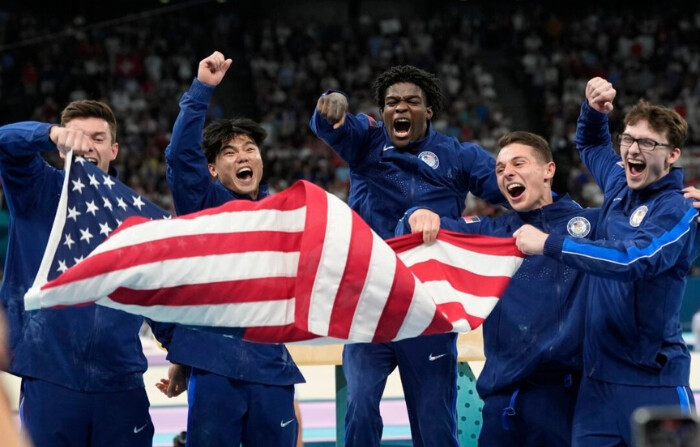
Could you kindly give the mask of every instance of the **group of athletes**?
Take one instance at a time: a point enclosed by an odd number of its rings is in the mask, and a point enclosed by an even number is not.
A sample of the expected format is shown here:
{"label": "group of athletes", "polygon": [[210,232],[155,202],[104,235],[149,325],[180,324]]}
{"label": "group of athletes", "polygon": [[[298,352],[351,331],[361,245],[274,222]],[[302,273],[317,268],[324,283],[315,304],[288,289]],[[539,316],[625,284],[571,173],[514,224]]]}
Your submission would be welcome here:
{"label": "group of athletes", "polygon": [[[683,187],[682,170],[675,167],[688,134],[688,124],[673,109],[640,101],[628,110],[615,146],[607,121],[617,92],[609,81],[595,77],[586,85],[576,132],[576,148],[606,197],[601,207],[584,209],[566,195],[557,194],[551,187],[556,168],[546,138],[522,130],[501,136],[496,157],[476,143],[458,141],[435,130],[430,121],[443,109],[444,99],[438,78],[422,69],[407,65],[391,67],[374,80],[373,92],[382,120],[349,112],[349,99],[341,90],[321,93],[309,128],[346,162],[350,170],[349,204],[382,239],[413,231],[432,243],[440,229],[514,238],[526,257],[483,327],[486,363],[476,385],[484,404],[480,446],[633,446],[630,417],[637,407],[663,405],[694,413],[694,397],[689,387],[690,355],[681,335],[680,310],[688,271],[699,253],[697,189]],[[154,431],[142,375],[147,367],[138,336],[143,318],[100,306],[24,311],[23,298],[39,268],[60,195],[64,172],[47,164],[41,152],[72,150],[114,177],[118,174],[109,164],[118,156],[117,122],[108,104],[85,99],[67,104],[59,123],[21,122],[0,126],[0,176],[11,216],[6,267],[0,297],[9,327],[8,371],[21,377],[20,425],[34,446],[152,446]],[[284,345],[255,344],[229,336],[176,325],[148,321],[172,365],[157,387],[170,397],[188,392],[187,446],[296,446],[300,429],[294,406],[294,385],[305,380]],[[407,407],[414,446],[457,446],[457,334],[448,333],[385,343],[358,343],[345,345],[342,365],[349,389],[344,443],[350,447],[379,447],[383,429],[379,405],[389,374],[398,367]],[[260,200],[270,195],[263,178],[262,149],[267,132],[253,120],[239,117],[206,122],[210,99],[233,63],[218,51],[200,60],[196,77],[182,99],[165,158],[176,213],[181,215],[221,205],[231,200]],[[468,192],[495,205],[504,205],[511,211],[497,218],[461,217]]]}

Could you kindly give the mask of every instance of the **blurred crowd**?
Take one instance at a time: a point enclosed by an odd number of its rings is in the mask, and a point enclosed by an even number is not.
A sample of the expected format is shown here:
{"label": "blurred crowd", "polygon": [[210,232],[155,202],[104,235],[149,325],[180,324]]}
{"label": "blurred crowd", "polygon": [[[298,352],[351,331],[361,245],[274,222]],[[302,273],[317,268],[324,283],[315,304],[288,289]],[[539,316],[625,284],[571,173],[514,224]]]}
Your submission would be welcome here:
{"label": "blurred crowd", "polygon": [[[269,16],[247,17],[230,5],[200,3],[194,7],[148,12],[94,23],[79,15],[63,16],[32,11],[0,13],[0,123],[30,119],[58,123],[60,109],[70,100],[89,98],[105,100],[114,108],[121,126],[119,130],[120,153],[116,164],[125,182],[166,209],[173,210],[165,178],[163,155],[178,108],[178,100],[193,79],[198,61],[215,49],[234,57],[235,92],[249,91],[253,98],[247,110],[233,103],[237,95],[218,94],[210,111],[211,119],[244,113],[260,121],[270,133],[264,150],[266,179],[275,192],[301,179],[314,182],[345,200],[349,183],[347,166],[307,129],[318,95],[331,88],[347,92],[352,111],[378,116],[370,85],[375,76],[393,64],[413,64],[440,76],[448,105],[432,122],[437,129],[461,140],[473,140],[494,151],[498,137],[509,130],[526,128],[540,133],[550,141],[559,168],[554,190],[570,193],[584,205],[599,205],[602,195],[577,158],[572,139],[586,81],[593,76],[603,76],[615,82],[619,97],[611,120],[615,131],[626,108],[640,97],[675,107],[689,121],[692,137],[684,156],[687,184],[698,184],[700,173],[700,5],[690,9],[672,5],[658,10],[639,8],[622,12],[589,8],[568,12],[537,4],[522,10],[518,2],[500,8],[445,1],[429,15],[412,13],[403,7],[393,16],[375,16],[360,12],[350,20],[285,20]],[[518,94],[526,108],[515,118],[503,105]],[[483,207],[471,198],[468,205]]]}

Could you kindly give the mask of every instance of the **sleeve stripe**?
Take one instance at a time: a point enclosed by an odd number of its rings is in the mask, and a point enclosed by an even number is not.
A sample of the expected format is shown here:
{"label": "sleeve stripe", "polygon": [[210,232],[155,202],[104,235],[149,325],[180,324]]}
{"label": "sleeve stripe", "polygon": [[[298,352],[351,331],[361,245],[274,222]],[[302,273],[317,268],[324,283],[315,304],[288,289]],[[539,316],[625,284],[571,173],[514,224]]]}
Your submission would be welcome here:
{"label": "sleeve stripe", "polygon": [[653,257],[655,255],[666,246],[674,243],[685,236],[690,230],[690,226],[698,215],[698,211],[691,207],[683,217],[671,230],[664,233],[659,238],[654,238],[648,246],[642,248],[632,247],[625,251],[621,251],[614,249],[587,244],[579,244],[569,238],[565,239],[562,249],[562,253],[622,265],[629,265],[641,259]]}

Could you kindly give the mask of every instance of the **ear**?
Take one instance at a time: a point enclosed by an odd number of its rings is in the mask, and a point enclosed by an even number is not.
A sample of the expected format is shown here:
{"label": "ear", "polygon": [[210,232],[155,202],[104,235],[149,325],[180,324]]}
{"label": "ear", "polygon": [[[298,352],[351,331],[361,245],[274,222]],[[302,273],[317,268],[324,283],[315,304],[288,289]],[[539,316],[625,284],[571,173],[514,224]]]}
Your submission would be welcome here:
{"label": "ear", "polygon": [[680,158],[681,154],[681,149],[677,147],[670,151],[668,157],[667,155],[667,160],[670,165],[674,163]]}
{"label": "ear", "polygon": [[426,108],[426,112],[428,120],[431,120],[433,116],[433,110],[431,106],[429,106]]}
{"label": "ear", "polygon": [[116,159],[119,150],[119,146],[118,142],[116,142],[112,144],[111,148],[111,152],[110,161],[112,161]]}
{"label": "ear", "polygon": [[545,182],[550,182],[553,178],[556,170],[556,166],[554,162],[552,161],[551,161],[544,165],[544,178]]}
{"label": "ear", "polygon": [[210,162],[207,166],[212,177],[217,178],[217,174],[215,165],[211,163]]}

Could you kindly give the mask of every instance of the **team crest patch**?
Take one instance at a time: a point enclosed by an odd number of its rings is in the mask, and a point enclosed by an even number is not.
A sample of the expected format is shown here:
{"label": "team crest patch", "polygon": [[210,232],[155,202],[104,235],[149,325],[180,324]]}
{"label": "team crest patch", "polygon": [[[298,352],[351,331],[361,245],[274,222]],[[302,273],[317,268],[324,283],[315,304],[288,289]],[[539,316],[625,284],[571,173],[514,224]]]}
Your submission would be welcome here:
{"label": "team crest patch", "polygon": [[429,166],[434,169],[437,169],[439,165],[439,160],[438,158],[433,152],[429,151],[424,151],[418,154],[418,158],[424,162]]}
{"label": "team crest patch", "polygon": [[633,227],[638,227],[641,223],[648,211],[648,207],[646,205],[642,205],[635,210],[630,217],[629,224]]}
{"label": "team crest patch", "polygon": [[573,237],[581,238],[585,237],[589,234],[591,229],[591,225],[589,221],[584,217],[573,217],[567,224],[567,230],[569,234]]}
{"label": "team crest patch", "polygon": [[465,223],[475,223],[480,222],[480,218],[477,216],[463,216],[462,219]]}

